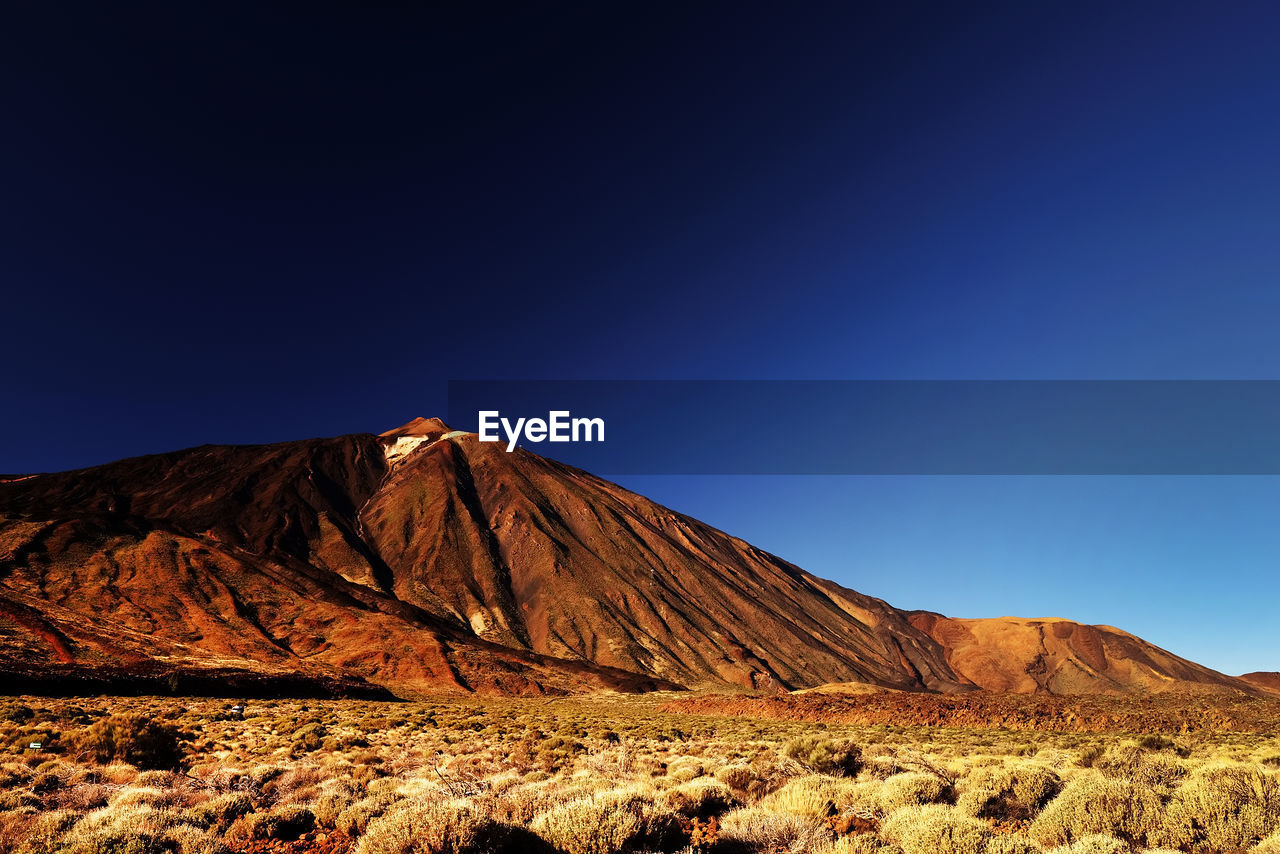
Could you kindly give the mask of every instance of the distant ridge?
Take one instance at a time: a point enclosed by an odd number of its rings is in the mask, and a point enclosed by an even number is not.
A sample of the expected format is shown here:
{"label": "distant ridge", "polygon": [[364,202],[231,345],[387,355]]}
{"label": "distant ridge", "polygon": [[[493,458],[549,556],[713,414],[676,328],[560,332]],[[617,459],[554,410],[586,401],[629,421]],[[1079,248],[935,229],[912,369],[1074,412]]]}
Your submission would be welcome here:
{"label": "distant ridge", "polygon": [[1280,695],[1280,672],[1251,672],[1238,677],[1242,680],[1266,691]]}

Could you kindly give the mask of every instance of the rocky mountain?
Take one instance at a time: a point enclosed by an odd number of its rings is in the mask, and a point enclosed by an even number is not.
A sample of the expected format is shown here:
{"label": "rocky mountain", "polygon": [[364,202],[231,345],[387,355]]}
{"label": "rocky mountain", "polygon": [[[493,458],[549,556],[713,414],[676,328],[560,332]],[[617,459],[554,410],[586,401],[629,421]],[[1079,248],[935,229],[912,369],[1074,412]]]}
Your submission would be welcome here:
{"label": "rocky mountain", "polygon": [[1049,621],[1019,621],[1007,631],[895,607],[812,575],[749,544],[582,471],[519,449],[513,453],[432,419],[417,419],[393,431],[256,446],[205,446],[66,473],[12,476],[0,484],[0,668],[23,684],[67,687],[104,682],[147,690],[162,679],[194,688],[233,681],[333,692],[471,690],[511,693],[725,687],[778,692],[836,682],[912,691],[1146,691],[1185,684],[1254,692],[1256,687],[1181,660],[1124,633]]}
{"label": "rocky mountain", "polygon": [[1241,675],[1239,678],[1248,683],[1264,690],[1270,693],[1280,695],[1280,672],[1252,672]]}
{"label": "rocky mountain", "polygon": [[1155,693],[1173,689],[1208,692],[1249,690],[1238,680],[1179,657],[1122,630],[1107,626],[1085,625],[1062,619],[1025,619],[1017,618],[957,619],[927,612],[914,612],[909,621],[939,643],[944,649],[947,662],[959,676],[987,690],[1016,693],[1086,694],[1091,693]]}

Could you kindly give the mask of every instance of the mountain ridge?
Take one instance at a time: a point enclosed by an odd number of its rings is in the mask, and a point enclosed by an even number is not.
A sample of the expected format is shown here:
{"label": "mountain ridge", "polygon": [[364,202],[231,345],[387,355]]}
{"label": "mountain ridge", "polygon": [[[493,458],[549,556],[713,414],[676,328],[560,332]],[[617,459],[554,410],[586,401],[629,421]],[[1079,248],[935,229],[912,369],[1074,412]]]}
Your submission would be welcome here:
{"label": "mountain ridge", "polygon": [[[1265,688],[1197,666],[1122,632],[1086,627],[1050,630],[908,612],[814,575],[741,540],[588,473],[518,448],[513,454],[435,419],[419,418],[387,432],[262,445],[206,446],[0,482],[0,667],[30,674],[47,665],[192,673],[220,668],[269,675],[295,674],[337,686],[352,680],[392,690],[545,693],[587,690],[726,689],[776,693],[836,683],[860,683],[893,690],[959,692],[981,689],[1064,692],[1188,690],[1263,692]],[[1046,647],[1043,657],[1027,645],[1037,635]]]}

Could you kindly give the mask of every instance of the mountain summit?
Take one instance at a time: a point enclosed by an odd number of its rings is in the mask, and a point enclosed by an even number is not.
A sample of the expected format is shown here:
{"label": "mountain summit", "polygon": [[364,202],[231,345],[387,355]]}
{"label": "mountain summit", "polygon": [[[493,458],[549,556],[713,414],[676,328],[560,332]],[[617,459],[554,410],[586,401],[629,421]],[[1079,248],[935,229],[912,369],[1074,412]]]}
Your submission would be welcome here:
{"label": "mountain summit", "polygon": [[433,419],[419,418],[391,431],[258,446],[207,446],[0,484],[0,667],[24,679],[134,679],[162,674],[181,679],[302,680],[331,687],[382,686],[392,691],[472,690],[511,693],[730,687],[774,693],[843,682],[910,691],[1147,691],[1177,688],[1258,692],[1260,688],[1181,659],[1123,633],[1064,622],[1008,626],[906,611],[822,579],[740,540],[595,476],[518,448],[514,453]]}

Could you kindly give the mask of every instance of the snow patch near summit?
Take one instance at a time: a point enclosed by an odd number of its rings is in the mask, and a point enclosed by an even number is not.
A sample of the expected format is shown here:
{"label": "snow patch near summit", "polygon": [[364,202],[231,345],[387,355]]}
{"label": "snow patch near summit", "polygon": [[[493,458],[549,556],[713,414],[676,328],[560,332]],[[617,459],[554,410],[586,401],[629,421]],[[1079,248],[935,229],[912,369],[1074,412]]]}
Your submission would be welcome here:
{"label": "snow patch near summit", "polygon": [[384,452],[387,462],[394,465],[425,444],[434,440],[430,437],[422,436],[402,436],[396,438],[394,442],[384,447]]}

